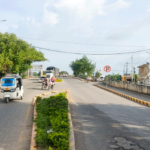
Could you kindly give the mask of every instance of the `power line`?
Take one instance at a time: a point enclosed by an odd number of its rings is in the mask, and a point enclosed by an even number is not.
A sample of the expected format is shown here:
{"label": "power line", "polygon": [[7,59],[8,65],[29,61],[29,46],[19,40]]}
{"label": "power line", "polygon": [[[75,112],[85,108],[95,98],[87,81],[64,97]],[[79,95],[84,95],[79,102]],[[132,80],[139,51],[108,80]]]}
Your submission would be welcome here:
{"label": "power line", "polygon": [[14,42],[18,43],[22,44],[20,45],[25,45],[36,48],[45,50],[54,52],[63,53],[73,54],[88,55],[118,55],[125,54],[138,53],[146,51],[150,51],[150,49],[145,50],[131,51],[124,52],[120,53],[119,52],[115,53],[86,53],[72,52],[70,50],[68,51],[63,51],[55,49],[51,49],[39,47],[30,45],[25,43],[21,43],[19,42],[21,41],[11,41],[9,42]]}
{"label": "power line", "polygon": [[44,41],[53,42],[66,44],[70,44],[83,45],[87,45],[100,46],[110,46],[123,47],[147,47],[145,46],[137,46],[129,45],[131,46],[123,45],[112,45],[100,44],[92,43],[94,44],[90,43],[92,44],[87,43],[75,42],[62,41],[52,40],[39,39],[29,38],[23,37],[19,37],[21,38],[33,40]]}
{"label": "power line", "polygon": [[89,54],[91,53],[82,53],[76,52],[64,51],[51,49],[45,48],[35,46],[31,46],[33,47],[41,49],[55,52],[62,53],[75,54],[88,55],[117,55],[126,54],[135,53],[139,53],[147,50],[143,50],[131,52],[115,53],[98,53],[100,54],[96,53],[98,54],[94,53]]}

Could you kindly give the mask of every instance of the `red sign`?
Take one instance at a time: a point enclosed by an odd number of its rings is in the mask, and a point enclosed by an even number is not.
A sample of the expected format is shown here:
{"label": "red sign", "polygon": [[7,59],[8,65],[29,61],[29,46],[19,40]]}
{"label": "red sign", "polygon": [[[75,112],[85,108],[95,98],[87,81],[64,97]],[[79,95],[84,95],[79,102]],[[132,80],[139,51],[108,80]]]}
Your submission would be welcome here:
{"label": "red sign", "polygon": [[111,71],[111,67],[108,65],[107,64],[104,68],[105,73],[106,72],[110,72]]}

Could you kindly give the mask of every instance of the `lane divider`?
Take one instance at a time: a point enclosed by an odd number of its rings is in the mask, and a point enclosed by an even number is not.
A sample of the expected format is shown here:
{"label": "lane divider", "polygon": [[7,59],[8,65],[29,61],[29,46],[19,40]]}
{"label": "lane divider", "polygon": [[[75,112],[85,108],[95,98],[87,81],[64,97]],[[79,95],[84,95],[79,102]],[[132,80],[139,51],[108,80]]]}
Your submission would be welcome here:
{"label": "lane divider", "polygon": [[[71,98],[72,100],[70,92],[68,89],[61,89],[63,90],[49,92],[40,94],[35,96],[34,98],[33,96],[33,102],[32,100],[33,108],[33,120],[35,120],[36,116],[37,116],[36,107],[36,101],[37,97],[45,98],[43,97],[52,93],[65,92],[67,93],[67,98],[69,103],[71,103]],[[70,146],[70,150],[75,150],[75,141],[73,127],[71,116],[70,108],[68,104],[68,108],[69,112],[68,112],[70,127],[70,140],[69,138]],[[36,132],[36,127],[37,129],[35,121],[33,121],[32,127],[31,140],[30,150],[37,150],[36,145],[35,138],[37,133]]]}
{"label": "lane divider", "polygon": [[124,97],[135,102],[140,104],[143,105],[150,107],[150,102],[145,101],[140,99],[138,99],[134,97],[121,93],[108,88],[95,84],[93,85],[96,86],[102,89],[109,91],[122,97]]}

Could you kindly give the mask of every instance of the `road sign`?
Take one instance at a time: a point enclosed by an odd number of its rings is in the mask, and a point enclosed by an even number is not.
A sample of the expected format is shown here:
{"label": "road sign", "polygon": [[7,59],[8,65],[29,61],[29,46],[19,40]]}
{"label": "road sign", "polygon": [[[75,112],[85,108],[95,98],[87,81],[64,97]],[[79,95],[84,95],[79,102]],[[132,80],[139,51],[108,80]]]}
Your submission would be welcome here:
{"label": "road sign", "polygon": [[87,72],[85,72],[85,75],[87,75]]}
{"label": "road sign", "polygon": [[105,73],[106,72],[110,72],[111,71],[111,67],[108,65],[107,64],[104,68]]}

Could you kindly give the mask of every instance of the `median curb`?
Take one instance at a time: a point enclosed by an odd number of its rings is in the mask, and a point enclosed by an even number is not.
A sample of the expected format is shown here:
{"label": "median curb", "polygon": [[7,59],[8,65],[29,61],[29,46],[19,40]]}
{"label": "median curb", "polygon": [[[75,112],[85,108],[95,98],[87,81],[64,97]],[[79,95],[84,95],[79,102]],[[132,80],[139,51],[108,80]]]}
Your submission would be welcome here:
{"label": "median curb", "polygon": [[[37,114],[36,109],[36,102],[35,104],[37,97],[45,98],[42,96],[44,96],[48,95],[52,93],[65,92],[67,93],[67,97],[69,104],[70,102],[70,91],[66,89],[61,89],[63,90],[49,92],[40,94],[33,97],[32,103],[33,107],[33,119],[34,121],[35,119]],[[69,112],[68,112],[70,127],[70,140],[69,138],[70,144],[70,150],[75,150],[75,141],[73,127],[71,116],[70,109],[69,105],[68,104],[68,108]],[[36,135],[36,127],[37,129],[36,124],[33,120],[33,122],[32,126],[31,141],[30,150],[37,150],[36,145],[35,139]]]}
{"label": "median curb", "polygon": [[124,97],[135,102],[140,104],[143,105],[150,107],[150,102],[145,101],[140,99],[138,99],[134,97],[121,93],[117,91],[112,90],[108,88],[95,84],[93,85],[103,89],[118,95],[122,97]]}
{"label": "median curb", "polygon": [[76,77],[72,77],[81,81],[85,81],[84,82],[87,80]]}
{"label": "median curb", "polygon": [[[68,108],[69,112],[68,112],[70,127],[70,141],[69,139],[70,143],[70,150],[75,150],[75,142],[74,133],[72,121],[71,116],[70,110],[70,106],[68,104]],[[71,95],[69,90],[67,90],[67,98],[69,102],[70,104],[71,102]]]}

